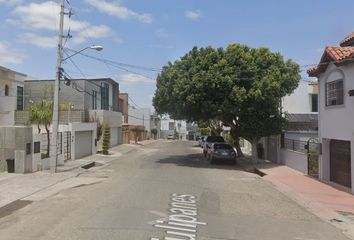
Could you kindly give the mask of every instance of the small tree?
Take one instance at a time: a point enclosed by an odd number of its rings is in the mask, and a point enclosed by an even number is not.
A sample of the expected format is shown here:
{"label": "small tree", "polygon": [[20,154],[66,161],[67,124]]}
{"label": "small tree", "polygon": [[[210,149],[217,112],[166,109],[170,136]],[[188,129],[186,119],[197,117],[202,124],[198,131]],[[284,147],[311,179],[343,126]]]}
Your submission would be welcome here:
{"label": "small tree", "polygon": [[49,157],[50,153],[50,134],[49,127],[52,121],[53,107],[53,102],[50,100],[41,99],[38,103],[36,103],[30,107],[30,117],[29,121],[33,124],[37,124],[38,132],[41,133],[40,125],[44,125],[45,128],[47,133],[47,143],[48,141],[47,148],[46,157]]}
{"label": "small tree", "polygon": [[104,155],[108,155],[108,151],[110,147],[110,126],[107,124],[105,124],[103,128],[103,137],[102,152]]}
{"label": "small tree", "polygon": [[144,129],[140,127],[137,126],[137,127],[132,128],[131,131],[133,132],[134,136],[135,144],[137,144],[139,135],[140,133],[144,132]]}
{"label": "small tree", "polygon": [[155,128],[153,129],[151,129],[151,134],[152,134],[154,139],[158,138],[157,137],[158,130]]}
{"label": "small tree", "polygon": [[210,128],[199,128],[198,130],[201,135],[205,136],[209,136],[211,133],[211,132]]}

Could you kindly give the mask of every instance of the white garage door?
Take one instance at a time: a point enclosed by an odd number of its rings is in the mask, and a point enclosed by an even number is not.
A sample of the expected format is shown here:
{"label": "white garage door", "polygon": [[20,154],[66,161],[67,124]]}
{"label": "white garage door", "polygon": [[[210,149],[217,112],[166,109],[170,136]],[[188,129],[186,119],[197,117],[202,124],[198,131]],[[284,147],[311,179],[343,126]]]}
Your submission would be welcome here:
{"label": "white garage door", "polygon": [[92,131],[81,131],[75,133],[75,159],[81,158],[92,154]]}
{"label": "white garage door", "polygon": [[118,145],[118,127],[112,127],[111,130],[111,146],[115,146]]}

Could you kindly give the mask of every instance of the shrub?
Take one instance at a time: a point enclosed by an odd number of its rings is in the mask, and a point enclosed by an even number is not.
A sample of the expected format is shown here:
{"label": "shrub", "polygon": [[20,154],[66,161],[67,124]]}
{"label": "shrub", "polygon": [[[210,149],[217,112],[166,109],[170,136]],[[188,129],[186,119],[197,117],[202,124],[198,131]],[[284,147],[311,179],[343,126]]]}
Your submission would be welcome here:
{"label": "shrub", "polygon": [[108,155],[108,151],[110,146],[110,126],[107,124],[105,124],[103,128],[103,139],[102,152],[104,155]]}

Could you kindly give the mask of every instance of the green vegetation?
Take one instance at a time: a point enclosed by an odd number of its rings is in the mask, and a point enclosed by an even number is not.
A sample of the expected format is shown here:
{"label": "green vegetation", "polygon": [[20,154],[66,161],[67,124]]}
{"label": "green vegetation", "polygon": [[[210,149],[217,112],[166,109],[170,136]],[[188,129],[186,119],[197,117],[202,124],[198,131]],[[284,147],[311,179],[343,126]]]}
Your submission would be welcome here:
{"label": "green vegetation", "polygon": [[[236,148],[239,156],[243,156],[239,142],[241,137],[251,142],[255,149],[260,138],[280,133],[286,121],[282,114],[280,103],[281,98],[291,93],[297,88],[300,78],[300,72],[299,65],[290,60],[285,61],[280,53],[274,53],[266,48],[251,48],[245,45],[231,44],[226,49],[220,48],[216,49],[211,47],[203,48],[195,47],[183,57],[173,63],[164,66],[162,73],[157,77],[157,89],[152,103],[159,114],[168,114],[175,119],[183,119],[196,122],[201,121],[215,120],[231,128],[230,133],[235,142]],[[253,156],[256,157],[257,153],[253,151]]]}
{"label": "green vegetation", "polygon": [[140,133],[141,133],[145,131],[144,128],[145,127],[135,127],[130,130],[133,132],[134,136],[135,144],[139,143],[138,142],[138,140]]}
{"label": "green vegetation", "polygon": [[209,136],[211,133],[211,129],[209,128],[198,128],[198,132],[203,136]]}
{"label": "green vegetation", "polygon": [[158,138],[157,137],[158,130],[155,128],[153,129],[151,129],[151,134],[152,134],[154,139]]}
{"label": "green vegetation", "polygon": [[110,131],[110,126],[107,124],[106,123],[103,127],[103,137],[102,152],[104,155],[108,155],[109,153],[109,151],[108,151],[110,147],[110,136],[111,138]]}
{"label": "green vegetation", "polygon": [[29,120],[31,124],[37,124],[38,132],[39,133],[41,133],[41,128],[39,127],[43,124],[45,128],[47,133],[47,142],[48,142],[47,146],[47,150],[45,156],[45,157],[49,157],[50,155],[50,135],[49,126],[51,125],[53,112],[53,101],[43,99],[38,102],[34,104],[30,107],[30,118]]}

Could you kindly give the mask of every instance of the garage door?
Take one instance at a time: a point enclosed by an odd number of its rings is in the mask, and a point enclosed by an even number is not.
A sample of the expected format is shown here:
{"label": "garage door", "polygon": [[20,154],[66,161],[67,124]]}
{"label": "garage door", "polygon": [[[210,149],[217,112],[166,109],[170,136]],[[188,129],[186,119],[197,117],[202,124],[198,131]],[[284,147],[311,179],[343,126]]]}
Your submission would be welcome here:
{"label": "garage door", "polygon": [[118,128],[116,127],[112,127],[111,130],[111,146],[115,146],[118,145]]}
{"label": "garage door", "polygon": [[330,145],[330,179],[331,181],[347,187],[351,188],[351,154],[350,143],[349,141],[331,140]]}
{"label": "garage door", "polygon": [[81,158],[92,154],[92,131],[81,131],[75,133],[75,159]]}

